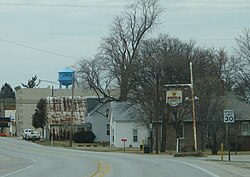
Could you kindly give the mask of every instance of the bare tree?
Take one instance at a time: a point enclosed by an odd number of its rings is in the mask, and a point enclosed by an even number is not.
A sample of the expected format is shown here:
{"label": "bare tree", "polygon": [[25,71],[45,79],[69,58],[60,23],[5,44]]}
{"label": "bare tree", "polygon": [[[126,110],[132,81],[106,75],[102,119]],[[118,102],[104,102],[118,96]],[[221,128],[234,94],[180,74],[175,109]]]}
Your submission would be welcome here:
{"label": "bare tree", "polygon": [[[196,81],[196,94],[199,95],[199,99],[196,104],[197,122],[197,128],[199,136],[200,148],[202,150],[204,150],[206,142],[207,144],[208,143],[210,147],[213,154],[217,154],[218,148],[219,150],[219,145],[222,141],[225,135],[224,131],[223,122],[222,109],[223,111],[224,102],[223,98],[221,94],[221,89],[223,89],[223,85],[221,82],[220,78],[212,76],[213,77],[207,76],[209,77],[204,77],[197,80]],[[207,137],[210,137],[209,141],[207,142]]]}
{"label": "bare tree", "polygon": [[89,59],[79,61],[76,67],[77,67],[77,75],[82,84],[81,84],[83,87],[95,90],[95,91],[99,97],[104,97],[109,99],[110,100],[116,100],[117,96],[113,95],[111,95],[112,89],[116,88],[115,87],[113,83],[115,78],[111,75],[109,73],[103,62],[103,60],[98,60],[100,59],[96,58],[92,60],[87,60]]}
{"label": "bare tree", "polygon": [[237,78],[234,89],[240,97],[245,97],[246,92],[249,92],[250,90],[249,81],[250,83],[250,68],[249,70],[250,62],[250,33],[249,29],[244,29],[242,33],[242,34],[237,37],[236,38],[237,47],[235,51],[238,59],[238,64],[240,64],[239,68],[238,66]]}
{"label": "bare tree", "polygon": [[102,53],[99,55],[105,62],[107,67],[112,75],[116,77],[117,84],[120,89],[120,95],[119,100],[123,101],[127,100],[127,96],[132,88],[132,84],[131,80],[137,60],[140,46],[142,41],[147,33],[151,31],[157,24],[158,17],[162,10],[160,7],[158,0],[140,0],[135,3],[128,6],[125,11],[121,15],[116,17],[111,27],[109,36],[103,39],[101,46]]}
{"label": "bare tree", "polygon": [[242,35],[240,35],[237,37],[236,38],[237,46],[236,51],[239,56],[245,60],[246,64],[250,65],[250,33],[249,29],[244,29],[242,33]]}
{"label": "bare tree", "polygon": [[161,151],[165,153],[166,147],[166,127],[167,123],[171,123],[177,130],[179,127],[180,121],[183,121],[183,117],[185,110],[182,104],[179,109],[168,109],[168,112],[167,112],[165,100],[165,91],[164,87],[166,84],[185,83],[189,82],[190,76],[189,69],[190,53],[193,47],[193,43],[186,43],[176,38],[171,37],[167,35],[160,35],[158,38],[145,40],[142,43],[138,57],[137,63],[134,68],[136,72],[133,72],[133,87],[132,91],[130,95],[130,99],[134,99],[135,102],[139,102],[148,116],[145,118],[149,118],[144,122],[151,123],[156,122],[158,118],[158,120],[162,122],[162,132]]}

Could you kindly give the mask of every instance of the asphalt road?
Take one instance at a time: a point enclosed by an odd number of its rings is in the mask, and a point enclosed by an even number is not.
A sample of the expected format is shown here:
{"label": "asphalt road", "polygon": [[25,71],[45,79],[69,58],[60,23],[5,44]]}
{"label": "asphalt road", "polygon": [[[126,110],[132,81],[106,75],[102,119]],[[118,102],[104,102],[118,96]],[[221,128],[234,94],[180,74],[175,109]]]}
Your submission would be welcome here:
{"label": "asphalt road", "polygon": [[250,174],[250,169],[244,169],[239,174],[237,168],[232,171],[233,168],[215,161],[207,160],[203,158],[175,158],[171,156],[159,155],[118,153],[100,152],[93,152],[78,150],[43,146],[30,142],[8,138],[0,138],[0,177],[82,177],[220,177],[238,177],[248,175]]}

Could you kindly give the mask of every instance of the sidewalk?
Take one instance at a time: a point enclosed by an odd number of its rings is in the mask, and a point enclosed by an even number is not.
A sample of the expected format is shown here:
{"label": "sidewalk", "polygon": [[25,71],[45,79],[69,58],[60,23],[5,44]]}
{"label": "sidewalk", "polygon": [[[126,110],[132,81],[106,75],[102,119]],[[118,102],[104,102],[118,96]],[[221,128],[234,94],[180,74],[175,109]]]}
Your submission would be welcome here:
{"label": "sidewalk", "polygon": [[[236,154],[231,154],[230,157],[230,162],[245,162],[250,163],[250,154],[242,154],[234,155]],[[208,154],[207,159],[210,160],[222,161],[221,156],[222,155],[209,155]],[[228,154],[227,154],[223,156],[223,161],[228,161],[229,163],[229,158]]]}
{"label": "sidewalk", "polygon": [[223,161],[221,160],[221,156],[219,155],[208,155],[205,159],[204,157],[204,161],[213,163],[213,164],[215,163],[220,166],[228,167],[230,167],[226,169],[236,170],[242,173],[245,173],[241,176],[247,175],[246,174],[249,175],[250,169],[250,155],[242,154],[237,155],[233,154],[233,156],[231,153],[230,158],[230,162],[227,154],[223,156]]}

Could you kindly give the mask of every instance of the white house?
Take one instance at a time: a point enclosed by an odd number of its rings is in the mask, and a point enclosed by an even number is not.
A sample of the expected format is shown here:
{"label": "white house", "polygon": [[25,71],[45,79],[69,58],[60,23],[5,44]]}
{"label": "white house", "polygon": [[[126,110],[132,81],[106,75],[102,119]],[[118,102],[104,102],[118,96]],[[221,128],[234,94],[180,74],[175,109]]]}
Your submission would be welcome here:
{"label": "white house", "polygon": [[104,100],[101,100],[97,98],[87,98],[86,101],[86,106],[87,112],[86,119],[86,123],[90,123],[92,132],[94,133],[96,137],[94,141],[97,142],[109,142],[110,138],[110,126],[108,118],[109,108],[109,103],[103,103]]}
{"label": "white house", "polygon": [[143,116],[137,111],[140,109],[139,106],[132,105],[127,102],[111,102],[110,105],[109,115],[110,125],[110,146],[113,147],[123,147],[125,143],[121,140],[126,138],[125,146],[128,147],[130,146],[135,147],[140,147],[140,144],[141,146],[143,140],[146,140],[149,136],[149,132],[147,128],[140,123],[140,116]]}

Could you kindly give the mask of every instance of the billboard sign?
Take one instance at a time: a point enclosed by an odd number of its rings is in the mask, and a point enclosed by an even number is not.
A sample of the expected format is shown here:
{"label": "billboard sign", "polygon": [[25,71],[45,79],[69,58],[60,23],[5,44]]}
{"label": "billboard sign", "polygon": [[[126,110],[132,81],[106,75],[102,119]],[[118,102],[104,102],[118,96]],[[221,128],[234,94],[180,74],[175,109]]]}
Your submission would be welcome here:
{"label": "billboard sign", "polygon": [[182,91],[180,90],[168,90],[166,93],[166,103],[167,103],[171,106],[176,106],[180,104],[181,102],[182,104]]}

